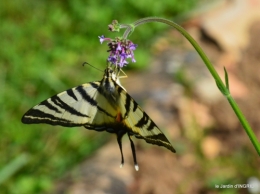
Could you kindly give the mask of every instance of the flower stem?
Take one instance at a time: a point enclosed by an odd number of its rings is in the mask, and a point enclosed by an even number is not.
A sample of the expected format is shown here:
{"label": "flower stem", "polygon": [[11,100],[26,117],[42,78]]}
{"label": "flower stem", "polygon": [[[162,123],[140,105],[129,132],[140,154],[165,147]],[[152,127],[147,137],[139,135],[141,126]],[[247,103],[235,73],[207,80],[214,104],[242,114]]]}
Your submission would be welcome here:
{"label": "flower stem", "polygon": [[252,143],[260,157],[260,144],[253,131],[244,116],[237,104],[229,92],[228,75],[225,69],[225,71],[226,87],[225,85],[222,81],[220,77],[215,69],[202,49],[194,39],[189,35],[187,31],[177,24],[169,20],[163,18],[153,17],[148,17],[138,20],[128,27],[124,33],[123,38],[127,38],[129,34],[130,33],[138,26],[146,23],[153,22],[157,22],[164,23],[170,26],[175,28],[177,30],[191,43],[198,53],[204,62],[206,66],[215,80],[216,83],[218,87],[221,92],[227,99],[238,118],[244,128]]}

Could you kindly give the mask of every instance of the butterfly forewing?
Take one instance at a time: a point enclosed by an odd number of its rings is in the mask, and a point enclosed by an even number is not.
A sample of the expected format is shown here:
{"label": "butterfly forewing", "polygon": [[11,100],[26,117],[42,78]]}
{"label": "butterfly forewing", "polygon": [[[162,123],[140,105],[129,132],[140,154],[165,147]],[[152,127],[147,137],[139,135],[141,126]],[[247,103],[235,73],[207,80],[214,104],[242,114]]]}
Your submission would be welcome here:
{"label": "butterfly forewing", "polygon": [[[97,94],[97,89],[93,87],[91,83],[87,83],[89,84],[84,84],[74,88],[70,89],[52,97],[42,102],[31,109],[22,117],[22,122],[27,124],[40,123],[47,123],[52,125],[71,126],[80,126],[86,123],[91,122],[92,116],[96,114],[97,108],[95,105],[95,100],[93,99]],[[101,83],[97,82],[92,82],[98,86]]]}

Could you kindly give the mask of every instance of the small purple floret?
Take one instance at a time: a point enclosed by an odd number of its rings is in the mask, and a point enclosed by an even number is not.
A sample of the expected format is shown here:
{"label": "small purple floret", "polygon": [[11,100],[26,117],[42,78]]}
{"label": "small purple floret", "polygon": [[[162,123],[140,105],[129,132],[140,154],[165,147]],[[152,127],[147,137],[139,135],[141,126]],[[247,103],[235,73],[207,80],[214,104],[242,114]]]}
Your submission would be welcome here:
{"label": "small purple floret", "polygon": [[102,36],[98,36],[99,40],[100,38],[100,43],[102,44],[105,38],[103,34]]}
{"label": "small purple floret", "polygon": [[137,44],[131,44],[129,47],[130,50],[135,50],[137,48]]}

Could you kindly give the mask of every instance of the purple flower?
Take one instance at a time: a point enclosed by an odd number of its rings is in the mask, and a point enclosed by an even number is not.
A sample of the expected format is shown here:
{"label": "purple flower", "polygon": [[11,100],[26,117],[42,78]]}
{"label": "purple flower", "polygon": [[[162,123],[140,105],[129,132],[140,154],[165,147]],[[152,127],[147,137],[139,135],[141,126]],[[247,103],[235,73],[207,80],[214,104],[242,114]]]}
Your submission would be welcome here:
{"label": "purple flower", "polygon": [[102,36],[98,36],[100,40],[101,45],[102,44],[105,38],[104,35],[100,35]]}
{"label": "purple flower", "polygon": [[126,62],[127,54],[125,53],[121,53],[120,56],[119,66],[122,67],[126,65],[124,64],[128,64],[127,60]]}
{"label": "purple flower", "polygon": [[100,41],[101,45],[104,41],[110,41],[112,39],[108,38],[104,38],[106,37],[103,35],[97,37],[101,40]]}
{"label": "purple flower", "polygon": [[117,60],[115,56],[109,56],[108,59],[108,61],[112,63],[113,64],[114,64],[118,61]]}
{"label": "purple flower", "polygon": [[121,51],[122,49],[121,45],[120,44],[119,42],[117,46],[117,51]]}
{"label": "purple flower", "polygon": [[99,36],[99,37],[101,44],[105,41],[108,41],[108,46],[109,48],[108,52],[110,52],[109,56],[107,60],[110,63],[120,67],[121,68],[128,64],[127,59],[130,58],[132,59],[132,62],[136,62],[135,58],[134,60],[134,55],[133,51],[136,49],[137,45],[132,42],[132,41],[124,39],[118,38],[118,37],[114,39],[106,38],[102,35],[103,36]]}
{"label": "purple flower", "polygon": [[130,44],[129,49],[131,50],[135,50],[138,45],[136,44],[132,44],[134,43]]}

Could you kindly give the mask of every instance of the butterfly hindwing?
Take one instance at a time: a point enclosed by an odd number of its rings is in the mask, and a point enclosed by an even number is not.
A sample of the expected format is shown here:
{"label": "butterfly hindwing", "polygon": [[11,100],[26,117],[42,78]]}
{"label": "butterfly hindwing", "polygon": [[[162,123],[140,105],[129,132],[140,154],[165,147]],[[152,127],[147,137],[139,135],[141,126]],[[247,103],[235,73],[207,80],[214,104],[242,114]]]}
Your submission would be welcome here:
{"label": "butterfly hindwing", "polygon": [[151,119],[141,108],[129,94],[123,90],[122,89],[119,102],[120,109],[124,119],[124,122],[127,126],[134,134],[135,137],[140,139],[144,139],[147,143],[155,144],[159,146],[163,146],[167,148],[173,152],[175,152],[175,150],[167,138]]}

